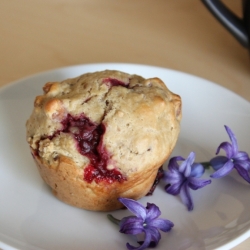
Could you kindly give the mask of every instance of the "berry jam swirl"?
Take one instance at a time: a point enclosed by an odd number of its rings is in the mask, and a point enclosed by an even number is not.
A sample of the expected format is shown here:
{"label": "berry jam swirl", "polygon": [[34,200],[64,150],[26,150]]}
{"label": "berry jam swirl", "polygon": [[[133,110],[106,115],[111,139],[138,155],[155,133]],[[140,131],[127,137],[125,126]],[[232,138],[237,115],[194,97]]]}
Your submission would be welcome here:
{"label": "berry jam swirl", "polygon": [[66,118],[62,122],[63,128],[61,132],[74,134],[73,135],[77,143],[77,147],[80,153],[85,156],[89,159],[90,163],[84,170],[84,180],[90,183],[94,180],[97,183],[104,181],[108,183],[112,183],[115,181],[122,182],[126,179],[117,169],[113,169],[109,170],[107,167],[110,157],[110,155],[107,151],[103,145],[102,141],[103,135],[105,132],[105,126],[102,124],[98,125],[92,122],[86,117],[83,114],[77,117],[73,117],[72,115],[68,114]]}

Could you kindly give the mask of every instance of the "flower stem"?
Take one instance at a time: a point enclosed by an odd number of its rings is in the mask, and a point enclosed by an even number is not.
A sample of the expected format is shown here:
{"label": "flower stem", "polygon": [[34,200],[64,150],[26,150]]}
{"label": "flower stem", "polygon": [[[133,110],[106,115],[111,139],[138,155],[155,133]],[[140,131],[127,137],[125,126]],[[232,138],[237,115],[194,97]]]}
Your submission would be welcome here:
{"label": "flower stem", "polygon": [[206,169],[209,169],[211,165],[210,162],[202,162],[199,164],[204,165],[202,166]]}
{"label": "flower stem", "polygon": [[110,214],[107,214],[107,218],[112,222],[117,225],[119,225],[121,220],[117,219]]}

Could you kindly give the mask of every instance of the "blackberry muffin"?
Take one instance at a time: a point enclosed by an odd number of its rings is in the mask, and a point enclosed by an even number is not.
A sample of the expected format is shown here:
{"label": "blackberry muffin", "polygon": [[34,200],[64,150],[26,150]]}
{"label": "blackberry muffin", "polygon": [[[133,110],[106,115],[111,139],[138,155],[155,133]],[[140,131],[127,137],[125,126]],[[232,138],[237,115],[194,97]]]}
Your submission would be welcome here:
{"label": "blackberry muffin", "polygon": [[41,176],[46,183],[50,186],[55,196],[65,203],[88,210],[103,211],[117,210],[123,206],[116,198],[125,197],[137,200],[146,195],[154,183],[158,170],[170,155],[176,143],[180,129],[181,111],[181,97],[171,92],[159,78],[144,79],[143,77],[112,70],[106,70],[98,72],[88,73],[75,78],[67,79],[61,82],[47,82],[43,88],[44,94],[35,98],[33,111],[26,124],[27,140]]}

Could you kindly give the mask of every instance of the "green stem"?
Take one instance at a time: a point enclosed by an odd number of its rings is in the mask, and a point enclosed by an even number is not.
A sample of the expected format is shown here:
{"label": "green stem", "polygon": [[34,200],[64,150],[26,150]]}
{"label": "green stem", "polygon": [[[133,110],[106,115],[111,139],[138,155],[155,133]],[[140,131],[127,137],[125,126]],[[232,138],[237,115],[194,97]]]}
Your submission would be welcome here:
{"label": "green stem", "polygon": [[107,218],[112,222],[117,225],[121,224],[120,223],[120,221],[121,220],[117,219],[110,214],[107,214]]}
{"label": "green stem", "polygon": [[202,164],[205,169],[209,169],[211,165],[210,166],[210,162],[202,162],[199,164]]}

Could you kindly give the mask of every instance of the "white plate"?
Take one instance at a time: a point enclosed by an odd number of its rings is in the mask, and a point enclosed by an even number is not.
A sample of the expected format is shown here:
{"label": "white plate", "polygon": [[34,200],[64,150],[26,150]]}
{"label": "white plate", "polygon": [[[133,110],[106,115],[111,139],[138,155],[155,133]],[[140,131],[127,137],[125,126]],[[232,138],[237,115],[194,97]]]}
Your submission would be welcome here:
{"label": "white plate", "polygon": [[[111,250],[126,249],[126,242],[136,245],[132,237],[118,232],[118,227],[107,220],[105,213],[85,211],[65,204],[54,198],[49,189],[42,181],[33,162],[28,146],[25,140],[25,123],[31,112],[33,104],[34,97],[42,93],[42,86],[48,81],[58,81],[88,72],[110,69],[115,69],[144,76],[145,78],[157,76],[163,80],[172,91],[181,95],[183,102],[183,117],[181,134],[173,154],[187,157],[190,151],[196,151],[198,161],[204,161],[213,157],[217,147],[222,141],[229,140],[224,128],[225,124],[229,126],[237,136],[241,150],[248,151],[250,147],[250,118],[249,114],[250,108],[249,102],[229,91],[215,84],[203,79],[180,72],[156,67],[126,64],[89,64],[69,67],[58,69],[32,76],[9,85],[0,90],[0,248],[6,249],[44,249],[48,250],[105,249]],[[167,234],[162,233],[162,238],[157,248],[166,250],[179,249],[228,249],[235,246],[250,236],[250,200],[249,185],[240,179],[236,173],[232,172],[229,176],[218,180],[213,180],[211,185],[192,193],[194,200],[194,211],[188,212],[178,198],[167,194],[163,190],[164,184],[158,186],[153,196],[140,199],[145,206],[148,201],[158,204],[162,212],[162,217],[169,219],[174,222],[175,226],[171,232]],[[121,218],[130,214],[125,210],[111,213],[117,218]]]}

